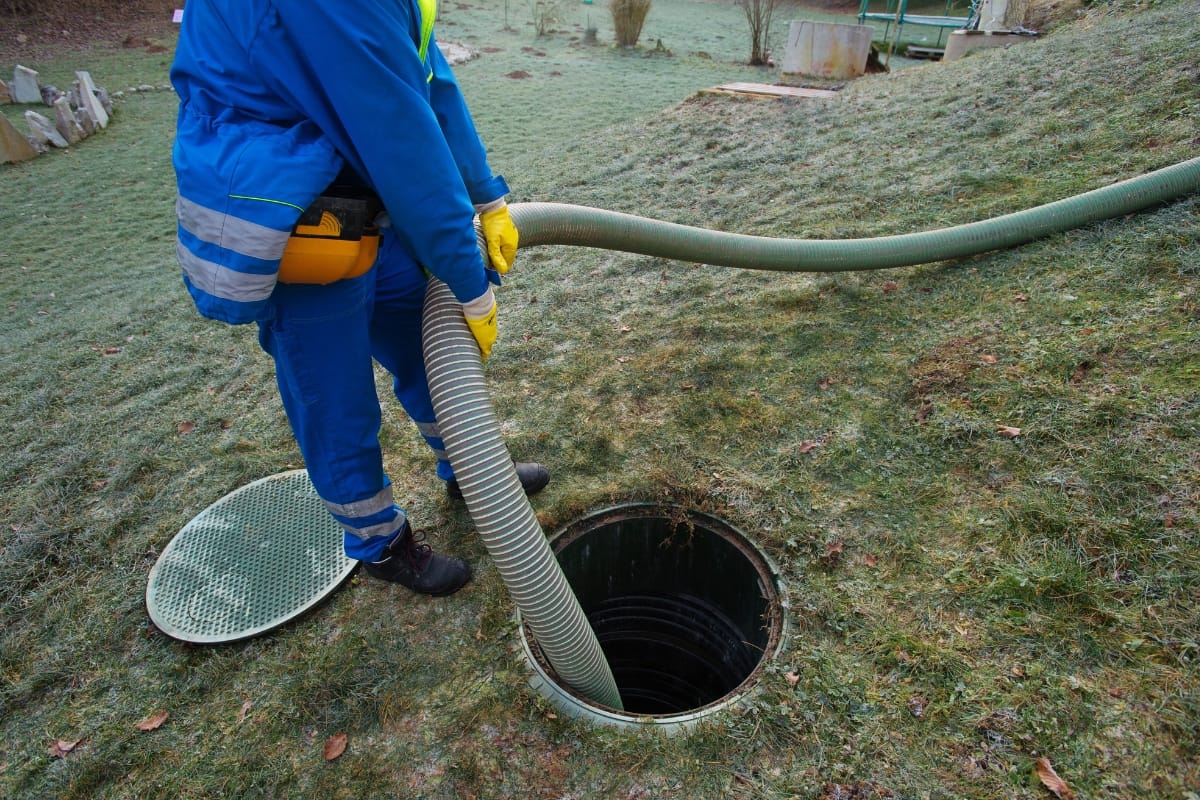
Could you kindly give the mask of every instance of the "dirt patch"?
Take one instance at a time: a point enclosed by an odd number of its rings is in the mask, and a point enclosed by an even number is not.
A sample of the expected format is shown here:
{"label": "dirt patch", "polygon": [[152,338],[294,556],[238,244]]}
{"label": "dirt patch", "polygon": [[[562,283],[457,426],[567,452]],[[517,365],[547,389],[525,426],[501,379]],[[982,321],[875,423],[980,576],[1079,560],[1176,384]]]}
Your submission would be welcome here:
{"label": "dirt patch", "polygon": [[28,62],[37,62],[75,51],[85,51],[97,45],[155,48],[169,49],[165,45],[174,35],[177,26],[172,21],[174,8],[183,6],[182,0],[134,0],[115,4],[102,10],[77,7],[85,4],[45,2],[31,12],[14,14],[6,9],[0,11],[0,74],[9,71],[3,67]]}
{"label": "dirt patch", "polygon": [[1029,29],[1037,31],[1044,31],[1052,28],[1061,23],[1074,19],[1085,10],[1085,0],[1030,0],[1023,16],[1022,24]]}
{"label": "dirt patch", "polygon": [[977,335],[968,337],[957,337],[942,343],[921,358],[908,370],[911,381],[911,396],[914,401],[925,404],[936,398],[954,397],[965,391],[971,374],[978,368],[992,359],[983,336]]}

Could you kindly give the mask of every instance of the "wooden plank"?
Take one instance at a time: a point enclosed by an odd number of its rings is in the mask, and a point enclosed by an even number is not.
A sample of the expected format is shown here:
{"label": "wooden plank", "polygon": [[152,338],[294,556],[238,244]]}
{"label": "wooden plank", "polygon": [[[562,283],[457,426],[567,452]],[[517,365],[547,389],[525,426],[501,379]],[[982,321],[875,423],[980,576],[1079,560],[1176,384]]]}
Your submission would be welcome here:
{"label": "wooden plank", "polygon": [[768,97],[794,97],[827,99],[837,96],[837,92],[833,91],[800,87],[738,82],[717,85],[708,91],[717,93],[730,94],[739,94]]}

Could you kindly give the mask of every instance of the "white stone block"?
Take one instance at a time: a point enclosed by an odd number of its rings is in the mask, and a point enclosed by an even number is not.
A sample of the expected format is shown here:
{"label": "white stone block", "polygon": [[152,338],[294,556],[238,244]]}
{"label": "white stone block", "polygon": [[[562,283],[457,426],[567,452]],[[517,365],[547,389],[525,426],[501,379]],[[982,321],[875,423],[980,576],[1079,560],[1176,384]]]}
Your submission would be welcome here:
{"label": "white stone block", "polygon": [[84,131],[76,119],[74,112],[65,96],[61,96],[54,102],[55,120],[55,127],[67,142],[73,144],[84,138]]}
{"label": "white stone block", "polygon": [[29,126],[35,140],[55,147],[64,148],[68,147],[69,143],[57,130],[52,122],[46,117],[36,112],[27,109],[24,115],[26,121]]}
{"label": "white stone block", "polygon": [[42,103],[42,98],[38,81],[38,71],[17,64],[14,70],[13,81],[10,87],[10,92],[14,103],[27,104]]}
{"label": "white stone block", "polygon": [[107,127],[109,116],[97,95],[96,88],[89,73],[85,71],[77,71],[76,75],[79,83],[79,105],[93,120],[98,127],[103,128]]}

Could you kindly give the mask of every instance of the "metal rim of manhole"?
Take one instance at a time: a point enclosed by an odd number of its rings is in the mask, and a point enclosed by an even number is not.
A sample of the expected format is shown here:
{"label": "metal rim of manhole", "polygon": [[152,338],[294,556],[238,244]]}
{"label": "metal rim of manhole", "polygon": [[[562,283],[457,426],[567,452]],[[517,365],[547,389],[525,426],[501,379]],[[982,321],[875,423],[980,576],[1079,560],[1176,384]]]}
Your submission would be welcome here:
{"label": "metal rim of manhole", "polygon": [[358,562],[344,555],[342,530],[327,512],[304,469],[289,471],[257,480],[222,497],[191,520],[169,542],[150,571],[146,592],[146,606],[153,623],[169,637],[192,643],[212,644],[239,641],[269,632],[301,616],[329,597],[352,573]]}
{"label": "metal rim of manhole", "polygon": [[660,503],[631,503],[590,513],[550,536],[550,544],[605,653],[626,710],[620,711],[599,705],[561,683],[525,625],[519,625],[522,646],[532,670],[531,687],[566,715],[598,724],[621,726],[651,726],[668,733],[684,730],[712,714],[738,703],[753,691],[766,665],[781,652],[786,636],[786,590],[776,564],[746,536],[720,518],[698,511]]}

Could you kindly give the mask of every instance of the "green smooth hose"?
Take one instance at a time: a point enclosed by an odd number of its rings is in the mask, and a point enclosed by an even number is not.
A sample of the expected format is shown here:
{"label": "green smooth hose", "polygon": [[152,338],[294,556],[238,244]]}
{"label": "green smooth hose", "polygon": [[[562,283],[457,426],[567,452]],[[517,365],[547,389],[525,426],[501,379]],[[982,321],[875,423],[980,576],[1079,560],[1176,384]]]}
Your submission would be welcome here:
{"label": "green smooth hose", "polygon": [[962,257],[1023,244],[1048,235],[1149,208],[1200,189],[1200,157],[1069,198],[1011,214],[940,230],[864,239],[828,240],[778,239],[720,232],[653,220],[632,215],[574,205],[547,203],[523,203],[510,205],[510,213],[519,232],[521,248],[542,245],[570,245],[594,247],[719,266],[791,272],[816,272],[870,270],[906,266]]}

